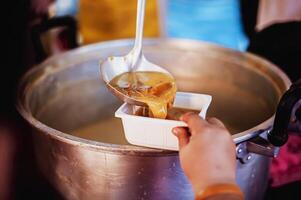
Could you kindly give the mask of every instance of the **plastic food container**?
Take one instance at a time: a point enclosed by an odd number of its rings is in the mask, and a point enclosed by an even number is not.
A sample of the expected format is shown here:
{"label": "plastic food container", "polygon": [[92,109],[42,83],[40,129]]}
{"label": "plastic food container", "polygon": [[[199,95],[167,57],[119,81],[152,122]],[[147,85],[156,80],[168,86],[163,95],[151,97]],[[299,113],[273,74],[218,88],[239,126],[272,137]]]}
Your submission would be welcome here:
{"label": "plastic food container", "polygon": [[[115,116],[122,119],[122,122],[126,139],[131,144],[141,146],[171,150],[178,150],[178,142],[177,137],[173,135],[172,130],[174,127],[181,126],[188,127],[184,122],[173,120],[162,119],[158,119],[134,115],[134,108],[135,106],[125,103],[115,112]],[[184,108],[189,109],[196,110],[200,110],[199,116],[205,118],[207,110],[211,102],[212,98],[210,95],[191,93],[177,92],[176,97],[174,103],[174,107]]]}

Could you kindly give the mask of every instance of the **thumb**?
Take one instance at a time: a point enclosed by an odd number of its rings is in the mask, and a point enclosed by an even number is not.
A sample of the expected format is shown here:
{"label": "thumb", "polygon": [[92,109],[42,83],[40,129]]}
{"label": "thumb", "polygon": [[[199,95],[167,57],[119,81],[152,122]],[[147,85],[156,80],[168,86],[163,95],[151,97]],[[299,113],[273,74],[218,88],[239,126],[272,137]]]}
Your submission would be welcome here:
{"label": "thumb", "polygon": [[177,128],[173,128],[172,131],[174,135],[178,138],[179,146],[179,150],[180,150],[189,143],[189,134],[185,128],[181,127],[175,127]]}

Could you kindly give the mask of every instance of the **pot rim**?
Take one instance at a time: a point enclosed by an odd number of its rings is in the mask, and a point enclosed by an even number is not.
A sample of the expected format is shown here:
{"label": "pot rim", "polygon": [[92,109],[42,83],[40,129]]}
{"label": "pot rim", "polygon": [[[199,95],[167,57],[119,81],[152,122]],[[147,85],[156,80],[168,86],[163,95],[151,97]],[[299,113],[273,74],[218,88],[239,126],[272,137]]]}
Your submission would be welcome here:
{"label": "pot rim", "polygon": [[[172,151],[148,148],[129,145],[124,145],[112,144],[80,138],[60,131],[50,127],[41,122],[32,115],[25,97],[26,92],[31,89],[28,85],[30,77],[43,69],[54,61],[66,56],[75,54],[80,54],[107,47],[117,47],[127,46],[133,42],[133,39],[122,39],[120,40],[115,40],[102,42],[80,47],[55,56],[51,56],[41,63],[27,71],[22,77],[19,82],[16,97],[16,108],[22,116],[32,127],[37,129],[52,138],[75,146],[79,146],[97,151],[101,151],[131,155],[155,156],[168,155],[173,156],[179,153],[175,151]],[[283,81],[285,89],[288,89],[291,84],[290,80],[284,72],[275,65],[261,57],[251,53],[237,51],[232,49],[225,48],[218,45],[206,42],[187,39],[145,39],[143,43],[152,44],[166,43],[180,46],[183,48],[191,47],[196,48],[206,45],[206,48],[215,49],[223,51],[241,54],[254,61],[263,63]],[[268,119],[256,126],[242,132],[232,135],[233,141],[237,144],[258,136],[263,130],[268,130],[272,126],[275,114]],[[66,65],[55,70],[61,70],[70,66]],[[274,81],[268,75],[267,77],[270,81]]]}

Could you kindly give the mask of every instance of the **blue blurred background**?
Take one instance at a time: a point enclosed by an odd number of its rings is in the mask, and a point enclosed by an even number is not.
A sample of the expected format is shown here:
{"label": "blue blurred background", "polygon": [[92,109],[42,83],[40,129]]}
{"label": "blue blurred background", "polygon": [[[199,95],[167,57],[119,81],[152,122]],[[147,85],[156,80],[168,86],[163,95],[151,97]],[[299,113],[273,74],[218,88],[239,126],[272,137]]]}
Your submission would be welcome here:
{"label": "blue blurred background", "polygon": [[215,43],[238,50],[244,51],[248,44],[248,40],[243,31],[240,10],[239,0],[167,0],[166,5],[166,32],[167,36],[172,37],[186,38],[203,40]]}

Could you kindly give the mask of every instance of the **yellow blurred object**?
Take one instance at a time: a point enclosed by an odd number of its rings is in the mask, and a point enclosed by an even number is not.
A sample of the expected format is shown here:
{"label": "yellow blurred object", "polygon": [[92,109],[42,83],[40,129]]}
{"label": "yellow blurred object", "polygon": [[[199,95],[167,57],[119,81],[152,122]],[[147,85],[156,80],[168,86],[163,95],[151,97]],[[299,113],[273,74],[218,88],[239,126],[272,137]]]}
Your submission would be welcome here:
{"label": "yellow blurred object", "polygon": [[[116,39],[123,38],[129,38],[135,36],[136,19],[136,14],[137,0],[80,0],[79,5],[79,17],[78,15],[80,29],[80,33],[84,44],[92,43],[100,41]],[[146,5],[144,33],[144,37],[154,37],[159,36],[159,26],[158,17],[157,0],[148,0]]]}

